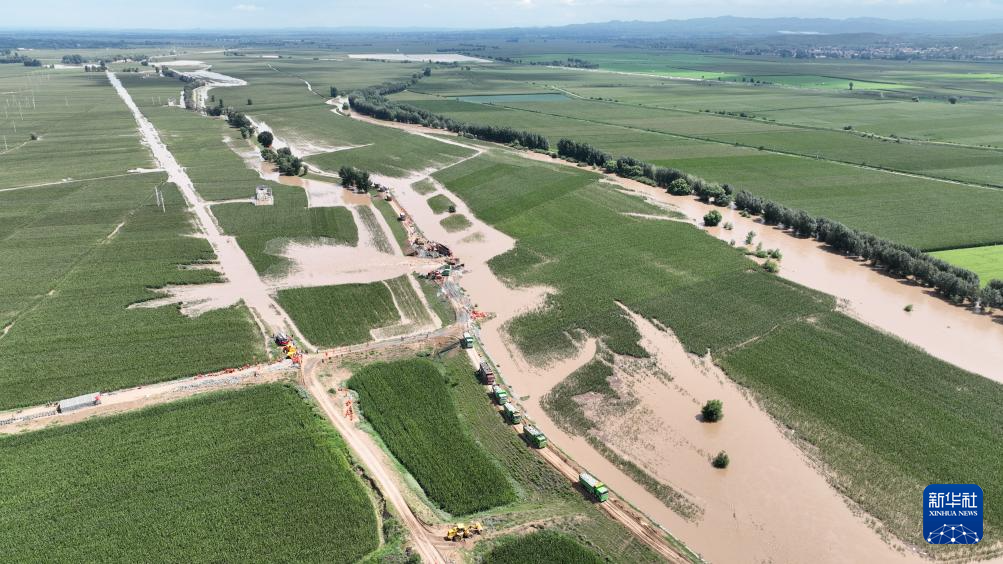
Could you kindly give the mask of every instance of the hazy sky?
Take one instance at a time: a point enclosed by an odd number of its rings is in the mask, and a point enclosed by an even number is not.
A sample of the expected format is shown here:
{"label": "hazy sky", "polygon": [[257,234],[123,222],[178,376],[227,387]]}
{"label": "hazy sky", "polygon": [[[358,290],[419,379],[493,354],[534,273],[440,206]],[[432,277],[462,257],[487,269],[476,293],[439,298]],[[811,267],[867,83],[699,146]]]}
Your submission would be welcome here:
{"label": "hazy sky", "polygon": [[557,25],[612,20],[663,20],[725,15],[762,17],[783,16],[845,18],[863,16],[899,19],[972,19],[1003,18],[1003,0],[277,0],[268,2],[257,0],[153,0],[125,1],[86,0],[3,0],[0,28],[31,27],[153,28],[157,29],[374,26],[389,27],[495,27]]}

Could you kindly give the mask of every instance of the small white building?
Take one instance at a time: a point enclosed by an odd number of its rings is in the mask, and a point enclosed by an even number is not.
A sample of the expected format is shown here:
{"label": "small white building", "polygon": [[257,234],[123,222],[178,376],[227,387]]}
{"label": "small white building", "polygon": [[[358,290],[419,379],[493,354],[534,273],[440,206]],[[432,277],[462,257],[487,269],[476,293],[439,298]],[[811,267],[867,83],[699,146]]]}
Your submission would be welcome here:
{"label": "small white building", "polygon": [[271,188],[260,184],[256,189],[254,203],[256,205],[273,205],[273,197]]}

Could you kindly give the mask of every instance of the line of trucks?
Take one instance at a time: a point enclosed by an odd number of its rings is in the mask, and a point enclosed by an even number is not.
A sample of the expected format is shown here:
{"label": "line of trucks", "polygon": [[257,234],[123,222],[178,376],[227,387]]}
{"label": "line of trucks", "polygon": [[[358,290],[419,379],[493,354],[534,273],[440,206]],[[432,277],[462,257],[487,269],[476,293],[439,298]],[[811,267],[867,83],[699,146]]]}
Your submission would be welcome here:
{"label": "line of trucks", "polygon": [[[480,383],[489,387],[491,398],[496,405],[501,406],[502,414],[507,423],[513,426],[524,422],[522,412],[510,401],[510,395],[508,391],[497,383],[495,373],[488,362],[480,361],[476,374]],[[579,484],[592,497],[599,502],[604,502],[608,500],[609,492],[608,487],[602,482],[587,472],[581,472],[579,476]],[[525,440],[533,447],[538,449],[547,447],[547,437],[536,427],[525,422],[522,426],[522,434]],[[461,347],[466,348],[472,348],[473,340],[469,333],[465,333],[461,341]],[[469,346],[466,345],[469,337]]]}

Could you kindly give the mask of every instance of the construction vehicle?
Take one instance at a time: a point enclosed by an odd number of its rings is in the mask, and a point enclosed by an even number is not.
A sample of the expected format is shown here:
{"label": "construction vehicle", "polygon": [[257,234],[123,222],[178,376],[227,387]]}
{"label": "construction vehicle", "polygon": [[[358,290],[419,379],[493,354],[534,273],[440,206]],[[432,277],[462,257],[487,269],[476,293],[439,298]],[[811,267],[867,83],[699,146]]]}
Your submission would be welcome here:
{"label": "construction vehicle", "polygon": [[474,535],[483,533],[484,528],[481,522],[474,522],[468,525],[462,524],[458,524],[448,529],[444,538],[449,541],[461,541]]}
{"label": "construction vehicle", "polygon": [[302,354],[298,350],[296,346],[290,337],[283,333],[279,333],[274,336],[274,343],[280,347],[286,359],[292,360],[294,364],[299,364],[302,358]]}
{"label": "construction vehicle", "polygon": [[512,404],[507,402],[503,406],[502,411],[504,417],[508,423],[514,425],[519,423],[522,419],[521,411]]}
{"label": "construction vehicle", "polygon": [[591,475],[583,472],[579,477],[579,482],[583,488],[599,502],[604,502],[608,500],[609,491],[607,487],[600,481]]}
{"label": "construction vehicle", "polygon": [[495,382],[495,375],[493,369],[487,363],[482,361],[479,366],[477,374],[482,384],[489,385],[493,385]]}
{"label": "construction vehicle", "polygon": [[523,433],[528,442],[535,448],[544,448],[547,444],[547,438],[541,431],[534,426],[526,424],[523,428]]}
{"label": "construction vehicle", "polygon": [[491,394],[495,401],[497,405],[503,405],[508,403],[508,394],[506,390],[501,387],[497,385],[492,385]]}
{"label": "construction vehicle", "polygon": [[460,341],[461,348],[466,349],[472,349],[474,345],[474,340],[472,335],[468,332],[464,332],[464,333]]}

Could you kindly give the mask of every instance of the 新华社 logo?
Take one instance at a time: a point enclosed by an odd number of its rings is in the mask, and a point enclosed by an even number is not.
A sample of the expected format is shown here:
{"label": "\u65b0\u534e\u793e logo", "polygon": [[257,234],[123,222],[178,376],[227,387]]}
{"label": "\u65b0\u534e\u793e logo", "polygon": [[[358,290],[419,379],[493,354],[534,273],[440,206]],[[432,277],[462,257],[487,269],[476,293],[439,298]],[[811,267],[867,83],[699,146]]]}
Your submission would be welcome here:
{"label": "\u65b0\u534e\u793e logo", "polygon": [[924,500],[923,533],[927,542],[931,544],[974,544],[980,542],[983,536],[983,490],[976,484],[931,484],[925,488],[923,496]]}

